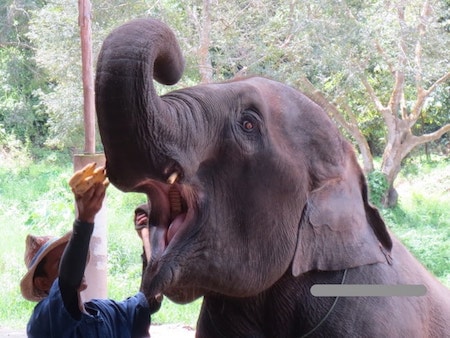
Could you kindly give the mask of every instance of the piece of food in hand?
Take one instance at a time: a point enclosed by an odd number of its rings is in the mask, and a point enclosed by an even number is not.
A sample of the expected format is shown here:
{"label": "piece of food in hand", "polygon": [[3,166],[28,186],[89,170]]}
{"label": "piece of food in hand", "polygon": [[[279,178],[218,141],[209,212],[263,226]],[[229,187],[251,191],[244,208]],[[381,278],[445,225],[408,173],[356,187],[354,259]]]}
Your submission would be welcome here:
{"label": "piece of food in hand", "polygon": [[106,169],[102,166],[96,168],[96,163],[92,162],[81,169],[75,172],[71,179],[69,180],[69,184],[75,194],[82,195],[88,190],[96,183],[102,183],[106,188],[109,184],[109,180],[106,176]]}
{"label": "piece of food in hand", "polygon": [[83,168],[75,172],[69,181],[69,185],[73,188],[78,184],[84,179],[87,177],[92,175],[94,170],[96,166],[96,162],[93,162],[88,164]]}

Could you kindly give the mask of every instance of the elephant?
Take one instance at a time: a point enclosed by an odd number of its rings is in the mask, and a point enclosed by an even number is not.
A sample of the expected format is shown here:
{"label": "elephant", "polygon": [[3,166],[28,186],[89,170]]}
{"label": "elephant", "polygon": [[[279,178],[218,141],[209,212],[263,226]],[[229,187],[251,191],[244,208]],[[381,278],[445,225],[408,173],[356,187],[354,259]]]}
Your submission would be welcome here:
{"label": "elephant", "polygon": [[[106,160],[106,169],[111,183],[123,192],[146,193],[150,210],[151,258],[143,277],[143,290],[148,300],[160,294],[179,304],[186,304],[203,296],[195,337],[442,337],[450,335],[450,290],[438,281],[405,247],[386,226],[379,212],[368,200],[368,187],[354,150],[323,109],[295,88],[266,77],[251,76],[179,89],[160,95],[154,81],[168,86],[177,84],[184,72],[185,62],[175,34],[164,22],[153,18],[131,20],[114,29],[104,40],[97,61],[95,83],[97,120]],[[427,290],[424,296],[339,296],[319,297],[311,294],[312,286],[330,284],[423,285]]]}

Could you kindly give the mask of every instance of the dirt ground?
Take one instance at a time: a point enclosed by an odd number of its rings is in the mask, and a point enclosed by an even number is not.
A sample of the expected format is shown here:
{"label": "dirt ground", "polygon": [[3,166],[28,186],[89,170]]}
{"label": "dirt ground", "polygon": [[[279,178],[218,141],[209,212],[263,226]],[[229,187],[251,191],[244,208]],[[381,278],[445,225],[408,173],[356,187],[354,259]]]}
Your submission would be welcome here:
{"label": "dirt ground", "polygon": [[[166,325],[152,325],[150,329],[151,338],[195,338],[195,329],[191,327],[180,324],[168,324]],[[25,329],[21,330],[15,330],[0,326],[0,338],[12,337],[13,338],[26,338]]]}
{"label": "dirt ground", "polygon": [[191,327],[180,324],[168,324],[166,325],[151,325],[150,330],[151,338],[163,338],[167,337],[172,338],[195,338],[195,329]]}

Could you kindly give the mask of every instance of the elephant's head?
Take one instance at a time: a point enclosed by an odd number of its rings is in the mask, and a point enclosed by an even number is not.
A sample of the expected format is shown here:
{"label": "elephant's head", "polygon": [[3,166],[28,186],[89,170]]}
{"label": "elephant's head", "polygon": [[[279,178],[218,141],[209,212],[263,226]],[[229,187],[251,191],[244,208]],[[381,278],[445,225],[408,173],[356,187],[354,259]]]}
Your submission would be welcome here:
{"label": "elephant's head", "polygon": [[337,270],[386,260],[383,253],[391,249],[391,240],[377,211],[368,204],[366,182],[351,147],[322,109],[296,90],[288,86],[268,79],[256,77],[214,84],[201,85],[158,96],[152,79],[164,84],[175,84],[182,75],[184,63],[175,37],[166,25],[156,20],[135,20],[114,30],[104,42],[98,61],[96,80],[96,106],[100,131],[107,161],[107,171],[111,182],[123,191],[146,192],[151,207],[150,222],[152,257],[144,277],[144,292],[150,297],[162,292],[175,301],[186,302],[209,293],[243,297],[257,294],[271,286],[287,272],[295,276],[311,270]]}

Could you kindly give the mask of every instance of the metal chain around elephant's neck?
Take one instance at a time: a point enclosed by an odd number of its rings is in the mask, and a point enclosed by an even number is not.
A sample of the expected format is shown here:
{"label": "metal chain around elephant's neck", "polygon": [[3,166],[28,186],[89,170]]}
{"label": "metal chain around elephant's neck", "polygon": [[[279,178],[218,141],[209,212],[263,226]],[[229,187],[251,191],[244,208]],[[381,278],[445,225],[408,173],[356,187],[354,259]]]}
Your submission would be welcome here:
{"label": "metal chain around elephant's neck", "polygon": [[[337,296],[334,301],[328,312],[326,314],[315,327],[305,334],[300,337],[301,338],[305,338],[309,336],[315,332],[327,319],[330,315],[334,309],[340,297],[338,296]],[[347,273],[347,269],[345,269],[344,272],[341,283],[339,284],[343,285],[345,282],[346,277]]]}

